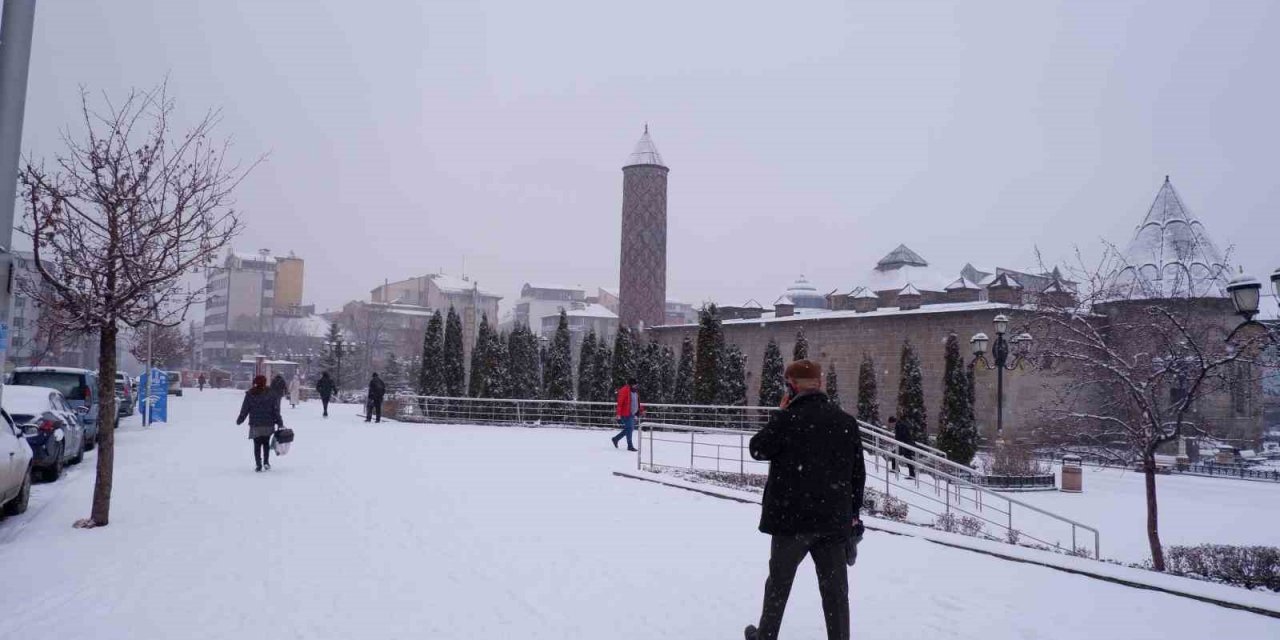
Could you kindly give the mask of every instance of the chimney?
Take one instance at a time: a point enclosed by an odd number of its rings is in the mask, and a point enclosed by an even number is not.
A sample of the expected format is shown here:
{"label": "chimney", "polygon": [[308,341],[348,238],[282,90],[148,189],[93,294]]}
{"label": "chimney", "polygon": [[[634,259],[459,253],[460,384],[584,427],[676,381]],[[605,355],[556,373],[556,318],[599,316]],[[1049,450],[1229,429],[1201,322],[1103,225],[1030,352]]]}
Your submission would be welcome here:
{"label": "chimney", "polygon": [[794,315],[795,306],[790,300],[775,302],[775,317],[786,317]]}
{"label": "chimney", "polygon": [[987,287],[987,297],[989,302],[1001,303],[1018,306],[1022,304],[1023,286],[1007,273],[1000,273]]}
{"label": "chimney", "polygon": [[877,295],[869,290],[864,288],[858,293],[852,297],[851,302],[853,310],[858,313],[863,313],[877,310],[879,305],[879,299]]}
{"label": "chimney", "polygon": [[922,303],[923,297],[919,290],[911,284],[908,284],[897,293],[897,301],[899,310],[911,310],[920,308]]}

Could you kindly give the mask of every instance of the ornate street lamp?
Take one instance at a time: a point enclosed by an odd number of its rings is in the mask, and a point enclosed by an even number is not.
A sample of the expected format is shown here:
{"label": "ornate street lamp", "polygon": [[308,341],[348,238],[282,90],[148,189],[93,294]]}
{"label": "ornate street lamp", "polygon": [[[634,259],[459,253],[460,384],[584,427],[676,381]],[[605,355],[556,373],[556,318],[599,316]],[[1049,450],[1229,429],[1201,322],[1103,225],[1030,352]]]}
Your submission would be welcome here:
{"label": "ornate street lamp", "polygon": [[[1243,318],[1242,322],[1231,331],[1227,338],[1228,343],[1232,341],[1237,332],[1248,326],[1256,326],[1261,328],[1272,342],[1280,343],[1280,336],[1268,326],[1254,319],[1259,312],[1262,284],[1257,278],[1241,272],[1229,281],[1226,288],[1236,312]],[[1280,304],[1280,269],[1276,269],[1270,277],[1276,301]]]}
{"label": "ornate street lamp", "polygon": [[[1011,371],[1019,367],[1033,339],[1031,335],[1024,332],[1006,341],[1005,336],[1008,329],[1009,319],[1003,313],[996,316],[993,322],[996,329],[996,339],[992,349],[993,361],[988,361],[984,354],[990,341],[987,335],[981,332],[974,335],[970,340],[975,363],[981,362],[985,368],[997,371],[997,437],[1003,434],[1003,379],[1005,370]],[[1010,344],[1012,344],[1012,362],[1010,358]]]}

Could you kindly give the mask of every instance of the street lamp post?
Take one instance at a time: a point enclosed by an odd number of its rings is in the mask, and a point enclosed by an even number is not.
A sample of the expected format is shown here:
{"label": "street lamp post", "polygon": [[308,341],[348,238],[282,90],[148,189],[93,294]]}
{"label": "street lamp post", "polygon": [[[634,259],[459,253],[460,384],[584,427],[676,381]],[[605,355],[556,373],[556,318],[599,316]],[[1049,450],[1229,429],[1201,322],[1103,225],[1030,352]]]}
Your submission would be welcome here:
{"label": "street lamp post", "polygon": [[[990,340],[986,334],[981,332],[974,335],[970,340],[975,363],[981,362],[986,369],[996,371],[997,377],[997,438],[1003,434],[1003,379],[1005,370],[1011,371],[1018,368],[1025,355],[1025,350],[1033,340],[1030,334],[1022,333],[1013,337],[1007,341],[1005,337],[1008,327],[1009,319],[1003,313],[995,317],[993,322],[996,330],[996,339],[992,349],[992,361],[988,361],[984,354]],[[1010,354],[1014,358],[1010,362]]]}
{"label": "street lamp post", "polygon": [[[1248,326],[1256,326],[1262,328],[1271,342],[1280,343],[1280,335],[1262,323],[1253,319],[1259,312],[1261,293],[1261,282],[1256,278],[1247,274],[1240,273],[1230,280],[1226,288],[1237,314],[1244,319],[1226,338],[1230,343],[1238,331]],[[1280,304],[1280,269],[1277,269],[1269,275],[1276,301]]]}

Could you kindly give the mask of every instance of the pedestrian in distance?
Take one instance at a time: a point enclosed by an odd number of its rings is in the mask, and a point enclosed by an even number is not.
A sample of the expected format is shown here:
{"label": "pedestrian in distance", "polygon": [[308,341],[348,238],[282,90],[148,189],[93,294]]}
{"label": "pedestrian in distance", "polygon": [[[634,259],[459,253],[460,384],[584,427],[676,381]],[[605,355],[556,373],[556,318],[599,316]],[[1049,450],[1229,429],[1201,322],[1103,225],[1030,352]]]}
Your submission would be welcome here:
{"label": "pedestrian in distance", "polygon": [[771,535],[771,552],[759,626],[748,625],[744,631],[746,640],[776,640],[797,568],[807,555],[815,563],[828,640],[849,640],[850,632],[847,562],[851,537],[860,524],[859,515],[865,487],[865,467],[857,421],[834,404],[822,390],[822,366],[808,360],[796,360],[785,369],[786,391],[778,412],[773,414],[764,428],[751,438],[749,449],[753,459],[770,462],[763,498],[759,531]]}
{"label": "pedestrian in distance", "polygon": [[628,378],[625,385],[618,390],[616,414],[618,422],[621,428],[620,432],[612,438],[613,445],[617,449],[620,440],[625,437],[628,445],[627,451],[636,451],[633,445],[632,433],[636,426],[638,418],[642,415],[644,410],[640,400],[640,393],[634,378]]}
{"label": "pedestrian in distance", "polygon": [[[916,443],[909,424],[900,421],[894,416],[888,417],[888,424],[894,435],[895,440],[902,445],[915,446]],[[914,460],[915,452],[904,446],[899,446],[899,455],[907,460]],[[909,478],[915,478],[915,465],[910,462],[905,462]],[[896,459],[892,459],[891,464],[892,470],[896,473],[898,470],[898,464]]]}
{"label": "pedestrian in distance", "polygon": [[202,392],[204,387],[206,383],[206,377],[202,372],[198,377],[198,389]]}
{"label": "pedestrian in distance", "polygon": [[255,472],[270,470],[270,443],[272,435],[277,427],[284,428],[280,408],[280,399],[267,386],[266,376],[258,375],[253,380],[252,386],[246,392],[236,424],[241,426],[247,418],[249,422],[249,437],[254,444]]}
{"label": "pedestrian in distance", "polygon": [[300,374],[296,373],[295,374],[289,383],[289,396],[291,404],[291,408],[296,408],[301,400],[301,378]]}
{"label": "pedestrian in distance", "polygon": [[372,374],[367,393],[366,422],[369,422],[373,418],[375,423],[380,423],[382,415],[382,406],[386,391],[385,385],[376,372]]}
{"label": "pedestrian in distance", "polygon": [[282,403],[283,399],[288,393],[288,384],[283,375],[278,373],[273,376],[271,381],[270,388],[271,393],[277,398],[277,402]]}
{"label": "pedestrian in distance", "polygon": [[328,418],[328,407],[332,397],[336,391],[336,386],[328,371],[324,371],[316,384],[315,388],[321,400],[323,411],[323,417]]}

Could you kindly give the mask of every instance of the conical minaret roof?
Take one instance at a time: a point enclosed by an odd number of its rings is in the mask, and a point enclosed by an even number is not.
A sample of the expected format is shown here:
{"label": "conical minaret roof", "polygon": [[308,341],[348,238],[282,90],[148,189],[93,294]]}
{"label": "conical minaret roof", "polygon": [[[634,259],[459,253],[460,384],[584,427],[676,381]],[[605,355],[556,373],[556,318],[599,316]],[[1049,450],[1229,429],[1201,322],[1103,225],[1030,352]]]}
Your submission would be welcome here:
{"label": "conical minaret roof", "polygon": [[901,268],[905,266],[918,267],[925,267],[929,266],[927,261],[917,253],[909,248],[905,244],[901,244],[888,254],[878,261],[875,269],[881,271],[887,271]]}
{"label": "conical minaret roof", "polygon": [[1133,237],[1122,254],[1125,263],[1117,282],[1122,296],[1132,298],[1191,297],[1221,297],[1229,271],[1222,254],[1207,234],[1203,224],[1190,213],[1166,176],[1146,216],[1136,229]]}
{"label": "conical minaret roof", "polygon": [[661,156],[649,133],[647,123],[644,128],[644,133],[637,143],[624,166],[643,165],[655,165],[665,167]]}

